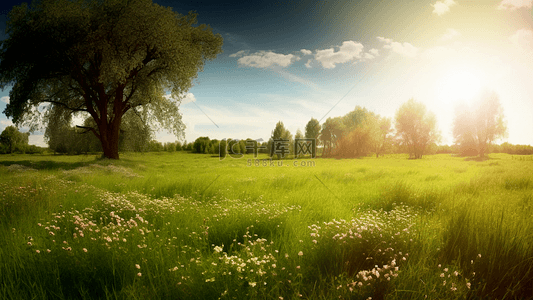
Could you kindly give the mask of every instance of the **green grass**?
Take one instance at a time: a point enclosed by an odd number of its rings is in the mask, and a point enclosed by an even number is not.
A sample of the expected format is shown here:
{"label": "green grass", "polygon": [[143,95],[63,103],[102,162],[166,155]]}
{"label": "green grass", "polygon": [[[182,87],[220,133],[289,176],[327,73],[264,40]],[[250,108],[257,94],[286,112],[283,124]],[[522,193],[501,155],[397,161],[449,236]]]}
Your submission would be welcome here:
{"label": "green grass", "polygon": [[0,156],[0,299],[349,299],[533,299],[533,224],[530,220],[533,210],[533,159],[494,153],[488,160],[479,161],[444,155],[427,156],[420,160],[409,160],[403,155],[393,155],[382,158],[290,160],[267,162],[250,158],[220,160],[215,157],[178,152],[171,153],[123,154],[121,161],[101,160],[93,156],[12,155]]}

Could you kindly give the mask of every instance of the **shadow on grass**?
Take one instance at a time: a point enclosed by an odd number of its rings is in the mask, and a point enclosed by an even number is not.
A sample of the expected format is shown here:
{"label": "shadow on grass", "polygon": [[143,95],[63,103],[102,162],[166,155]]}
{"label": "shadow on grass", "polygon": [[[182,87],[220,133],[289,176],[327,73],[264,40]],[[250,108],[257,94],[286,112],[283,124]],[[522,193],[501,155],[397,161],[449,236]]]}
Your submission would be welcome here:
{"label": "shadow on grass", "polygon": [[7,167],[13,165],[21,165],[25,167],[40,170],[70,170],[95,164],[106,166],[112,164],[116,164],[124,166],[130,166],[134,165],[134,162],[128,159],[113,160],[104,158],[95,158],[95,159],[87,161],[69,162],[53,160],[24,160],[0,161],[0,165],[6,166]]}

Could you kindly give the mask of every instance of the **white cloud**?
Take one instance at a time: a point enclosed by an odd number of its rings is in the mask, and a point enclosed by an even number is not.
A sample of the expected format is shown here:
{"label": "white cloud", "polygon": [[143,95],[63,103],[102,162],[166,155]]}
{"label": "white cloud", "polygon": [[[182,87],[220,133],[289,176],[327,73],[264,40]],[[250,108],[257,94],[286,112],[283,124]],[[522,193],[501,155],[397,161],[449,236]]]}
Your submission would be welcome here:
{"label": "white cloud", "polygon": [[450,10],[450,6],[457,4],[452,0],[446,0],[442,1],[438,1],[431,5],[434,7],[433,13],[434,13],[440,16],[446,13]]}
{"label": "white cloud", "polygon": [[[190,93],[185,93],[187,94],[183,94],[180,96],[181,100],[180,105],[183,105],[192,102],[196,102],[196,98],[195,98],[194,94]],[[172,94],[167,94],[163,96],[168,99],[172,99],[171,98],[175,100],[175,96],[174,98]]]}
{"label": "white cloud", "polygon": [[377,37],[377,39],[385,43],[384,47],[382,48],[389,49],[401,55],[409,57],[414,57],[416,56],[418,52],[418,48],[406,42],[403,43],[395,42],[391,39],[381,37]]}
{"label": "white cloud", "polygon": [[309,59],[305,65],[307,68],[311,68],[311,65],[312,59]]}
{"label": "white cloud", "polygon": [[4,102],[8,104],[10,103],[10,97],[8,96],[4,96],[0,98],[0,101]]}
{"label": "white cloud", "polygon": [[335,48],[331,48],[322,50],[317,50],[315,55],[315,59],[321,63],[324,68],[335,68],[336,64],[344,63],[349,61],[355,58],[361,58],[361,54],[363,50],[363,44],[352,41],[344,41],[342,45],[339,47],[339,51],[335,52]]}
{"label": "white cloud", "polygon": [[378,56],[379,56],[379,50],[372,48],[372,49],[362,55],[361,61],[366,61],[371,60]]}
{"label": "white cloud", "polygon": [[196,102],[196,98],[195,98],[194,94],[190,93],[187,93],[183,99],[182,97],[181,104],[181,105],[188,104],[186,103]]}
{"label": "white cloud", "polygon": [[442,41],[446,41],[451,40],[461,35],[458,31],[452,28],[448,28],[446,32],[443,36],[441,36],[440,40]]}
{"label": "white cloud", "polygon": [[285,55],[283,54],[278,54],[271,51],[260,51],[250,55],[244,56],[238,59],[238,63],[242,65],[259,68],[266,68],[270,67],[274,65],[278,65],[282,67],[286,67],[290,65],[294,61],[300,60],[300,57],[290,54]]}
{"label": "white cloud", "polygon": [[365,60],[370,60],[374,58],[375,58],[375,56],[369,53],[365,53],[363,57]]}
{"label": "white cloud", "polygon": [[527,51],[533,51],[533,30],[527,29],[524,28],[519,30],[508,39],[512,42],[511,43],[520,48]]}
{"label": "white cloud", "polygon": [[229,55],[229,57],[240,57],[244,55],[247,51],[243,50],[241,50],[233,54]]}
{"label": "white cloud", "polygon": [[378,36],[377,38],[378,40],[387,44],[388,44],[392,43],[392,39],[390,39]]}
{"label": "white cloud", "polygon": [[514,10],[518,8],[532,8],[533,4],[533,0],[504,0],[499,4],[500,5],[496,8],[502,10],[507,9]]}
{"label": "white cloud", "polygon": [[312,53],[312,51],[305,49],[301,49],[300,51],[305,55],[311,55]]}

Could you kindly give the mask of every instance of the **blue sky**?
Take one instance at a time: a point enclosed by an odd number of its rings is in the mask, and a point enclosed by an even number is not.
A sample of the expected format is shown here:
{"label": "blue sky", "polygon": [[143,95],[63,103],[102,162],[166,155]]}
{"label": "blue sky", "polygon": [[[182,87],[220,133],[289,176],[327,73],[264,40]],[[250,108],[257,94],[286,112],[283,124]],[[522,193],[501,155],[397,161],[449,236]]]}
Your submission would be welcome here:
{"label": "blue sky", "polygon": [[[187,142],[199,137],[267,139],[278,121],[282,121],[293,135],[313,117],[324,122],[328,117],[343,116],[358,105],[391,119],[401,104],[412,98],[422,102],[436,114],[445,145],[454,143],[451,134],[454,105],[469,100],[486,87],[496,91],[500,97],[509,129],[508,143],[533,145],[533,29],[532,0],[438,0],[422,1],[327,1],[271,1],[154,1],[161,5],[173,7],[175,11],[185,14],[192,9],[198,13],[198,21],[209,25],[224,38],[223,53],[205,65],[181,106]],[[7,12],[18,3],[2,3],[0,10],[1,39],[5,38],[4,30]],[[30,143],[44,146],[42,132],[30,135]],[[161,142],[175,141],[176,137],[163,131],[156,135]],[[4,110],[10,90],[0,91],[0,112]],[[0,130],[11,124],[9,119],[0,113]]]}

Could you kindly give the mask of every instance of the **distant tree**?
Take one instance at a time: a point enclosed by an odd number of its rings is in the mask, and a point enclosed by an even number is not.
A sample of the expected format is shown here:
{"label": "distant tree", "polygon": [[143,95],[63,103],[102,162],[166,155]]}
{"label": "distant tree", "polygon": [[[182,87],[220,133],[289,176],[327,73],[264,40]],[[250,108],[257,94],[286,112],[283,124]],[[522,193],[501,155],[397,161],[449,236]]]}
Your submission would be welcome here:
{"label": "distant tree", "polygon": [[220,142],[219,140],[215,139],[214,139],[210,141],[210,150],[209,154],[219,154]]}
{"label": "distant tree", "polygon": [[410,156],[416,159],[420,159],[425,153],[428,146],[433,143],[437,143],[440,139],[440,134],[437,129],[435,114],[427,111],[425,105],[412,99],[411,99],[399,107],[395,117],[395,126],[398,138],[407,146]]}
{"label": "distant tree", "polygon": [[328,118],[322,125],[320,136],[320,140],[324,148],[322,156],[328,156],[332,154],[334,148],[336,147],[338,139],[342,137],[343,128],[342,121],[340,117],[334,118]]}
{"label": "distant tree", "polygon": [[341,137],[338,141],[338,146],[335,152],[336,155],[343,157],[359,157],[367,155],[368,153],[372,151],[380,137],[378,119],[380,117],[364,108],[357,106],[354,110],[342,117],[342,124],[343,122]]}
{"label": "distant tree", "polygon": [[151,140],[148,145],[148,151],[153,152],[159,152],[164,151],[164,145],[160,142],[156,140]]}
{"label": "distant tree", "polygon": [[209,137],[200,137],[196,139],[193,145],[193,152],[198,153],[206,153],[206,149],[207,149],[210,142],[210,141]]}
{"label": "distant tree", "polygon": [[[206,60],[214,59],[222,50],[222,37],[204,24],[197,26],[196,14],[192,12],[185,16],[146,0],[82,1],[54,0],[33,1],[31,7],[24,3],[13,8],[8,17],[7,26],[7,39],[1,42],[0,53],[0,88],[11,87],[10,101],[4,112],[16,125],[28,122],[33,130],[38,122],[36,111],[41,103],[46,103],[69,112],[84,112],[92,118],[96,127],[87,128],[100,140],[105,157],[118,159],[120,127],[125,113],[131,110],[146,117],[146,122],[152,126],[162,125],[178,136],[182,136],[184,127],[179,110],[180,96],[192,86],[192,81],[202,69]],[[171,90],[175,98],[164,97],[167,90]]]}
{"label": "distant tree", "polygon": [[0,135],[0,142],[6,149],[8,153],[19,152],[24,152],[28,146],[29,138],[29,133],[22,133],[14,126],[7,126]]}
{"label": "distant tree", "polygon": [[318,144],[319,140],[319,137],[321,129],[321,127],[318,120],[311,118],[311,119],[307,124],[305,128],[305,138],[311,139],[315,139]]}
{"label": "distant tree", "polygon": [[304,136],[300,129],[297,129],[297,131],[294,137],[296,139],[303,139],[304,137]]}
{"label": "distant tree", "polygon": [[183,150],[182,143],[180,141],[176,141],[175,144],[175,150],[177,151],[181,151]]}
{"label": "distant tree", "polygon": [[247,138],[244,142],[246,152],[245,150],[246,155],[247,154],[253,154],[255,150],[254,145],[258,146],[256,147],[260,146],[257,142],[250,138]]}
{"label": "distant tree", "polygon": [[453,134],[455,143],[459,145],[463,153],[469,150],[479,155],[482,159],[488,151],[492,142],[499,139],[504,138],[507,134],[507,129],[504,119],[503,109],[500,103],[498,95],[494,92],[484,91],[478,100],[470,105],[464,104],[455,108],[455,117],[453,125]]}
{"label": "distant tree", "polygon": [[376,154],[376,157],[378,157],[389,150],[392,146],[393,138],[392,134],[393,132],[392,123],[390,118],[381,117],[379,120],[379,138],[376,139],[374,150]]}
{"label": "distant tree", "polygon": [[224,139],[219,142],[219,148],[217,149],[219,157],[221,158],[225,158],[227,154],[227,143],[226,139]]}
{"label": "distant tree", "polygon": [[174,152],[176,151],[176,147],[174,143],[172,142],[166,142],[164,145],[164,150],[167,152]]}
{"label": "distant tree", "polygon": [[234,139],[228,139],[227,144],[227,150],[229,154],[241,154],[241,150],[240,145],[238,140]]}
{"label": "distant tree", "polygon": [[[293,142],[292,136],[288,129],[286,129],[284,125],[280,120],[276,125],[274,130],[272,131],[268,149],[273,153],[276,151],[272,152],[272,146],[273,148],[274,146],[274,140],[281,140],[279,139],[287,140],[287,145],[285,146],[286,150],[292,152],[292,148],[291,146]],[[282,155],[280,154],[276,154],[279,159]],[[287,152],[285,152],[285,156],[286,155],[290,154]],[[276,150],[278,149],[273,149]]]}

